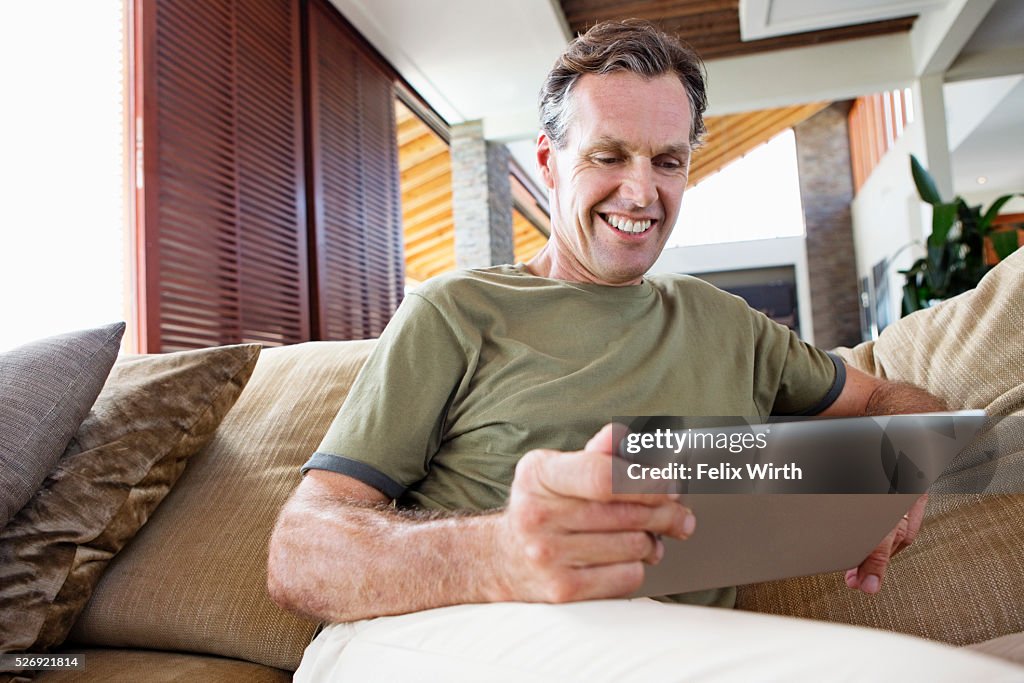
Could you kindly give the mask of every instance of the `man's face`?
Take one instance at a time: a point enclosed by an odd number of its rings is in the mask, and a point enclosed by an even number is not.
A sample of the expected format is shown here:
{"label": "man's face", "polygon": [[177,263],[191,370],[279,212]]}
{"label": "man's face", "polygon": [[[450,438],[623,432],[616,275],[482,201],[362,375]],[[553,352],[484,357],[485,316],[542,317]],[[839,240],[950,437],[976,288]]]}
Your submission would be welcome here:
{"label": "man's face", "polygon": [[605,75],[583,74],[570,96],[573,100],[564,149],[558,150],[543,133],[538,140],[538,156],[546,186],[551,190],[551,276],[559,279],[610,285],[636,284],[659,256],[675,224],[687,179],[690,156],[691,111],[683,85],[674,74],[647,79],[628,72],[617,72]]}

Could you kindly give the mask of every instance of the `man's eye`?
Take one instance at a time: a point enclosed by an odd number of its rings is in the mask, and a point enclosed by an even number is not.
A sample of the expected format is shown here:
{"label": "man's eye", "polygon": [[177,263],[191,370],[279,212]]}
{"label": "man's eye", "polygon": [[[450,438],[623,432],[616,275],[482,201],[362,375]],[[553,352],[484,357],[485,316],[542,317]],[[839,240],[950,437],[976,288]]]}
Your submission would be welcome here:
{"label": "man's eye", "polygon": [[599,164],[606,165],[610,165],[615,163],[619,161],[619,158],[614,156],[598,156],[600,157],[595,157],[595,161]]}
{"label": "man's eye", "polygon": [[658,166],[665,169],[672,170],[678,169],[681,167],[681,163],[675,160],[669,159],[665,159],[655,162]]}

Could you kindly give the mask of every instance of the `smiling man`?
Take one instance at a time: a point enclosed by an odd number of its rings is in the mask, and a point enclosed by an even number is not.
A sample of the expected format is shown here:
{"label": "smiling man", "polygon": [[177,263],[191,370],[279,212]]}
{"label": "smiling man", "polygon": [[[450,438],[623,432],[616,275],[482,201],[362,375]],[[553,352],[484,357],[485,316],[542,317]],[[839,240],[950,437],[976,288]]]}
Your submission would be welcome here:
{"label": "smiling man", "polygon": [[[884,660],[888,676],[923,658],[941,665],[940,676],[979,672],[977,658],[908,639],[864,631],[693,606],[734,604],[734,588],[675,596],[687,605],[618,600],[640,587],[646,564],[659,562],[664,551],[660,536],[687,539],[699,521],[671,495],[612,493],[611,418],[616,415],[866,414],[940,409],[938,401],[915,388],[881,382],[844,367],[841,361],[807,345],[738,299],[691,277],[646,275],[676,225],[692,152],[703,136],[704,84],[699,59],[673,39],[641,21],[598,25],[572,43],[555,64],[542,91],[537,159],[551,198],[552,239],[531,262],[455,273],[429,281],[407,297],[375,348],[280,518],[271,542],[267,586],[281,606],[332,624],[310,645],[295,680],[402,678],[457,680],[619,680],[632,677],[707,677],[709,662],[727,662],[726,675],[744,679],[776,677],[763,667],[769,654],[785,664],[786,675],[822,677],[827,671],[879,673],[865,649]],[[876,593],[890,555],[913,540],[922,513],[920,505],[847,580],[851,588]]]}

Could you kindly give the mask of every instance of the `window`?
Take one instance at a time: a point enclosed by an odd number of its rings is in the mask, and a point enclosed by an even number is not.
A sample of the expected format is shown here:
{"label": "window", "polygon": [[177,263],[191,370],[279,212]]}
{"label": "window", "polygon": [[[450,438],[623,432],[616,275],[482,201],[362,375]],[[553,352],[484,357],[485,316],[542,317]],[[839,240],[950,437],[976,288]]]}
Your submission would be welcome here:
{"label": "window", "polygon": [[805,234],[797,164],[795,134],[789,129],[685,191],[681,212],[667,247],[671,247],[799,236]]}
{"label": "window", "polygon": [[0,61],[3,65],[4,124],[0,129],[0,179],[0,284],[4,317],[0,329],[0,350],[52,334],[126,319],[124,237],[125,225],[124,0],[97,0],[84,3],[7,2],[0,5]]}

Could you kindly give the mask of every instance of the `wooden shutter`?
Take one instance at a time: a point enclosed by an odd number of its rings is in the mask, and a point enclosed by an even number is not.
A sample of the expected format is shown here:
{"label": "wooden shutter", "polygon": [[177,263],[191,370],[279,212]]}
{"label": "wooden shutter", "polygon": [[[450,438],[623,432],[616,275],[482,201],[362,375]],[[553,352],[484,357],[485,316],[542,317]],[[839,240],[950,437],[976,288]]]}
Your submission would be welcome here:
{"label": "wooden shutter", "polygon": [[271,346],[310,339],[304,174],[302,158],[301,19],[296,0],[139,0],[134,4],[136,45],[134,92],[136,117],[136,148],[143,165],[134,172],[145,179],[136,194],[136,245],[140,351],[157,352],[241,342],[261,342]]}
{"label": "wooden shutter", "polygon": [[378,336],[400,302],[403,292],[404,274],[393,79],[367,51],[359,38],[323,0],[313,0],[308,7],[308,87],[309,145],[312,227],[315,238],[314,258],[315,280],[313,313],[315,334],[322,339],[358,339]]}

